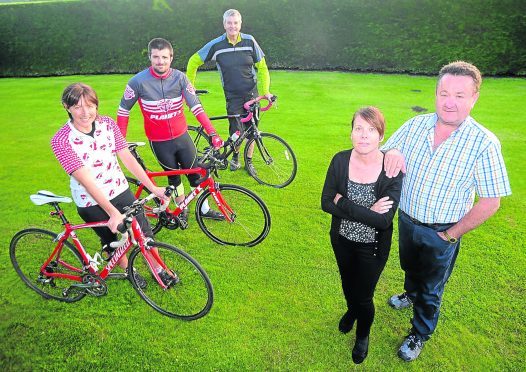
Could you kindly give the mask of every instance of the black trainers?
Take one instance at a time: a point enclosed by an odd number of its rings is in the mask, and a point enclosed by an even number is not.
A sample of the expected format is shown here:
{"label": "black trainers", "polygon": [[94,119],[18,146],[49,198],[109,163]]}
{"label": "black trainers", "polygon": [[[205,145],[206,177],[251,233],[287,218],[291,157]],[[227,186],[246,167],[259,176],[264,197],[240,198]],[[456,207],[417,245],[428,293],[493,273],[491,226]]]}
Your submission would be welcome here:
{"label": "black trainers", "polygon": [[202,217],[205,218],[213,220],[221,221],[225,220],[225,216],[221,213],[217,211],[210,209],[205,213],[201,213]]}
{"label": "black trainers", "polygon": [[257,172],[253,165],[252,161],[247,160],[245,166],[245,170],[251,175],[257,175]]}
{"label": "black trainers", "polygon": [[398,310],[410,307],[412,306],[412,303],[408,295],[405,292],[401,294],[396,294],[389,298],[388,303],[393,308]]}
{"label": "black trainers", "polygon": [[[145,279],[134,269],[133,271],[133,275],[135,279],[135,281],[137,285],[140,289],[144,289],[147,287],[147,283]],[[128,270],[127,268],[125,273],[127,278],[131,281],[131,277],[129,275]]]}
{"label": "black trainers", "polygon": [[164,285],[168,286],[166,287],[171,287],[177,284],[180,280],[178,276],[171,269],[170,271],[174,274],[171,274],[164,270],[163,270],[157,274],[159,275],[159,276]]}
{"label": "black trainers", "polygon": [[405,361],[412,361],[416,359],[420,354],[422,350],[424,345],[424,341],[420,337],[414,333],[410,333],[405,339],[398,351],[398,356]]}

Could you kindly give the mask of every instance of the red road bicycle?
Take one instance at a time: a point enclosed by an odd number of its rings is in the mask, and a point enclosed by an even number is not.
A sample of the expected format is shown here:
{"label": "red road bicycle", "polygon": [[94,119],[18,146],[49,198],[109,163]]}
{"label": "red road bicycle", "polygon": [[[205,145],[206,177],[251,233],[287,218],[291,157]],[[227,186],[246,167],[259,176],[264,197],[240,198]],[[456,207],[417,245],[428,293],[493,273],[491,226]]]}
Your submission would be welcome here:
{"label": "red road bicycle", "polygon": [[88,295],[99,297],[107,294],[108,290],[106,280],[118,262],[128,251],[134,247],[130,255],[127,272],[139,273],[147,283],[139,284],[135,276],[130,274],[130,280],[138,295],[157,311],[164,315],[185,320],[193,320],[205,316],[211,309],[213,302],[213,287],[204,269],[186,252],[173,246],[146,238],[134,216],[143,212],[144,205],[156,195],[152,194],[141,200],[136,200],[125,212],[126,217],[118,230],[123,232],[120,240],[110,244],[115,250],[111,256],[106,259],[102,259],[102,252],[98,251],[92,256],[87,252],[77,235],[76,231],[89,228],[107,226],[107,221],[72,225],[66,217],[59,203],[71,203],[71,198],[58,196],[48,191],[40,191],[30,197],[35,205],[51,205],[54,210],[49,214],[59,218],[65,229],[59,234],[39,228],[27,228],[15,234],[10,243],[10,257],[15,270],[27,286],[45,298],[68,302],[77,301]]}
{"label": "red road bicycle", "polygon": [[[226,169],[228,165],[228,157],[242,144],[244,139],[249,138],[243,152],[246,165],[252,147],[253,151],[251,159],[252,167],[247,168],[248,173],[259,183],[277,188],[282,188],[290,184],[295,178],[297,171],[297,161],[293,150],[285,140],[274,134],[259,131],[258,126],[260,111],[264,112],[270,109],[278,97],[274,95],[270,101],[264,96],[260,96],[245,103],[244,108],[247,115],[227,115],[210,117],[210,120],[219,120],[233,118],[237,119],[240,132],[239,138],[234,141],[230,142],[226,152],[222,158],[222,162],[217,165],[218,169]],[[203,155],[212,145],[209,137],[201,126],[188,126],[188,131],[194,142],[199,156]],[[262,107],[259,102],[263,100],[269,101],[266,106]],[[205,90],[199,90],[200,94],[209,93]],[[249,123],[247,129],[242,123]]]}
{"label": "red road bicycle", "polygon": [[[159,199],[155,198],[144,205],[144,210],[155,234],[164,227],[168,229],[187,229],[187,223],[179,217],[185,207],[197,197],[195,208],[195,218],[200,228],[210,239],[219,244],[251,247],[263,241],[269,233],[271,224],[271,218],[267,207],[261,198],[251,191],[241,186],[217,183],[210,174],[216,172],[216,165],[212,163],[202,164],[198,168],[163,171],[156,172],[148,169],[138,152],[138,147],[146,145],[140,142],[129,142],[128,146],[132,154],[143,168],[150,179],[155,183],[155,178],[177,175],[199,174],[198,186],[187,195],[183,202],[176,204],[174,194],[170,202],[174,207],[164,206],[165,210],[161,212]],[[150,193],[141,182],[131,177],[126,177],[137,200]],[[210,208],[222,214],[224,218],[219,220],[206,218],[201,211],[206,200]]]}

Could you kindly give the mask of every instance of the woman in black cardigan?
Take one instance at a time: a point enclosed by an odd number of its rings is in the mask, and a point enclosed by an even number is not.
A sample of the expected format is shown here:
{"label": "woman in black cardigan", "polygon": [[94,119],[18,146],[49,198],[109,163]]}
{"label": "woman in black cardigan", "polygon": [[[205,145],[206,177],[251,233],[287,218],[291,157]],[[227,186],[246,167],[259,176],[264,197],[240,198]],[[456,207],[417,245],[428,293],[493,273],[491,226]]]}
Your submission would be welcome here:
{"label": "woman in black cardigan", "polygon": [[383,166],[384,155],[379,149],[379,144],[383,139],[385,128],[385,121],[381,112],[376,107],[367,107],[359,110],[353,115],[351,137],[353,149],[340,152],[333,157],[328,170],[321,198],[322,209],[332,215],[330,238],[340,273],[343,291],[347,304],[347,310],[339,322],[339,331],[348,334],[357,320],[356,339],[352,354],[353,361],[357,364],[363,362],[368,353],[369,335],[375,313],[373,301],[374,290],[387,261],[390,249],[393,226],[392,222],[399,202],[402,182],[402,172],[395,178],[387,178]]}

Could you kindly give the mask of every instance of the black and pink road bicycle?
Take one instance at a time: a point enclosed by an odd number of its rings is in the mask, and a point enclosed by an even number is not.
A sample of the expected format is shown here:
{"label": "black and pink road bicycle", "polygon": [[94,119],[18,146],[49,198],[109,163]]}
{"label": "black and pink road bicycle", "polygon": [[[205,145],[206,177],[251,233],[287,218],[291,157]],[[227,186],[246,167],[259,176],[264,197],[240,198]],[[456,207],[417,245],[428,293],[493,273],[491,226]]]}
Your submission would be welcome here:
{"label": "black and pink road bicycle", "polygon": [[[245,139],[249,138],[243,152],[245,165],[251,149],[253,150],[251,159],[252,167],[247,168],[248,172],[258,183],[277,188],[282,188],[290,184],[295,178],[297,171],[297,161],[293,150],[285,140],[275,134],[262,132],[258,129],[260,118],[260,113],[269,110],[278,98],[274,95],[270,101],[264,95],[248,101],[244,105],[245,115],[227,115],[210,117],[211,121],[234,118],[238,121],[239,136],[229,142],[229,148],[216,164],[218,169],[226,169],[228,165],[228,157],[239,148]],[[212,145],[211,139],[201,126],[188,126],[188,131],[194,142],[199,156],[203,156]],[[268,104],[262,107],[259,102],[266,100]],[[206,94],[207,90],[199,90],[198,94]]]}
{"label": "black and pink road bicycle", "polygon": [[[92,256],[87,251],[82,244],[76,232],[84,229],[107,226],[107,221],[74,225],[69,222],[59,204],[70,203],[70,198],[56,195],[48,191],[40,191],[30,197],[35,205],[50,205],[53,209],[50,215],[59,218],[65,229],[59,233],[37,228],[28,228],[17,233],[12,239],[10,245],[10,257],[15,270],[27,286],[45,298],[68,302],[78,301],[87,295],[99,297],[107,294],[108,288],[107,281],[118,262],[128,251],[132,250],[129,258],[127,272],[139,274],[145,281],[139,282],[134,275],[129,274],[131,283],[141,298],[157,311],[164,315],[185,320],[193,320],[205,316],[211,309],[214,297],[212,285],[204,269],[189,254],[174,246],[146,238],[134,217],[144,210],[144,205],[156,196],[151,194],[129,206],[125,213],[126,218],[118,228],[122,233],[121,239],[110,244],[114,251],[108,257],[99,247]],[[172,191],[167,188],[167,197]]]}

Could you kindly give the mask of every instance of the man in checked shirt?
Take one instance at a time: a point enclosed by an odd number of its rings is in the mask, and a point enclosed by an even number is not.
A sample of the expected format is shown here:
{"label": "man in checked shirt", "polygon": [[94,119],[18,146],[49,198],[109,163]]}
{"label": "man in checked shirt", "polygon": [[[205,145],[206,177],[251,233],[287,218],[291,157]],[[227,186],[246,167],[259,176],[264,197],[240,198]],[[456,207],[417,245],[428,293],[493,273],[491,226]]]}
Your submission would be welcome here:
{"label": "man in checked shirt", "polygon": [[[436,88],[435,113],[416,116],[408,121],[391,136],[382,149],[387,151],[385,161],[387,176],[394,176],[401,170],[405,172],[399,208],[399,251],[401,268],[405,271],[404,293],[392,296],[388,302],[395,310],[413,306],[412,329],[400,347],[397,355],[405,361],[412,361],[418,357],[424,345],[436,328],[445,285],[453,269],[463,235],[479,226],[496,212],[500,205],[500,197],[512,194],[501,151],[500,143],[496,136],[473,119],[470,114],[480,94],[481,74],[475,66],[458,60],[445,66],[440,70]],[[479,200],[474,204],[476,194]]]}

